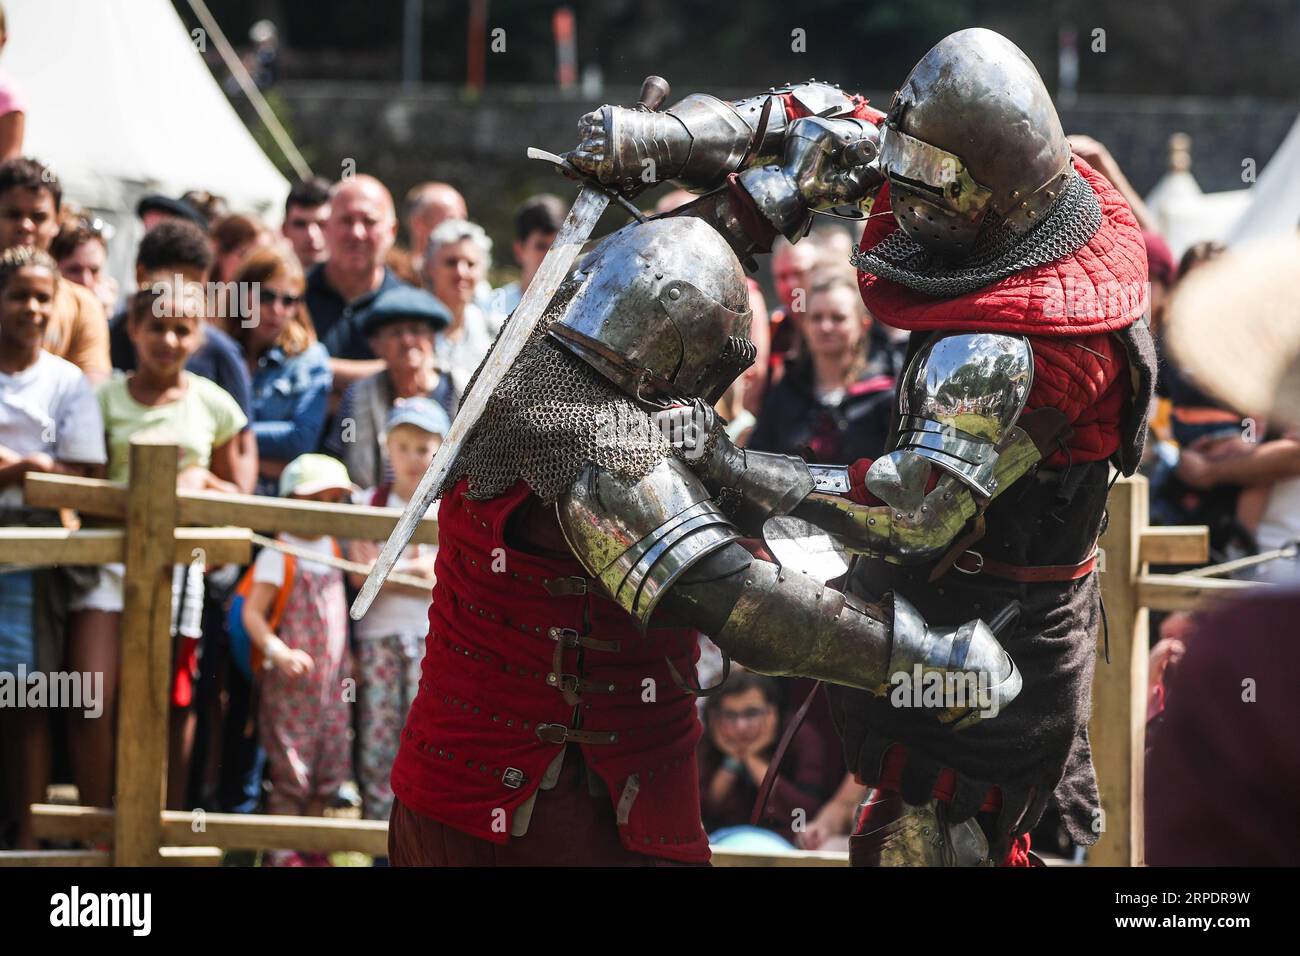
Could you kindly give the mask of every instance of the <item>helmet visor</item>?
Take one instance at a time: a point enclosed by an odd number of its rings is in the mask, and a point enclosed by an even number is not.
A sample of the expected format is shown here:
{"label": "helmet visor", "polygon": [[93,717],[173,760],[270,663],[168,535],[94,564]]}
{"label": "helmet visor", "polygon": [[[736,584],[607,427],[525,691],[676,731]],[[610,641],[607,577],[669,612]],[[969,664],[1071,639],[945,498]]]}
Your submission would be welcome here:
{"label": "helmet visor", "polygon": [[925,196],[931,201],[964,218],[979,220],[993,197],[990,190],[976,182],[960,157],[902,132],[893,124],[885,124],[881,134],[879,167],[890,179]]}

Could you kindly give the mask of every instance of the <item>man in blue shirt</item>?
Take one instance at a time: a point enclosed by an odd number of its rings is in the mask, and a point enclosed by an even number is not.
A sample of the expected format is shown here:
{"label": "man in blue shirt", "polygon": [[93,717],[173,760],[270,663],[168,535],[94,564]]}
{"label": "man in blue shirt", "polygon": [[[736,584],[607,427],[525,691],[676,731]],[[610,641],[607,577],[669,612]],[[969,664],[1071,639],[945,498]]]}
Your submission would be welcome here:
{"label": "man in blue shirt", "polygon": [[308,273],[305,300],[319,340],[329,353],[336,397],[353,383],[382,371],[385,364],[374,355],[358,317],[380,292],[405,285],[383,263],[396,238],[397,220],[391,195],[385,186],[372,176],[358,174],[335,185],[330,200],[330,215],[324,230],[329,258]]}

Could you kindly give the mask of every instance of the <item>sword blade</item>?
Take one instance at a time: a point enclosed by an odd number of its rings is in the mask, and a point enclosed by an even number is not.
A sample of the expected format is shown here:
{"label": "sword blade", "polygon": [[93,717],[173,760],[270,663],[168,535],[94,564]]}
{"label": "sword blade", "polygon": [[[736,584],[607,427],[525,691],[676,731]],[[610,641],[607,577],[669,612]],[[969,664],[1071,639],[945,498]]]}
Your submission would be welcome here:
{"label": "sword blade", "polygon": [[572,266],[610,200],[606,193],[591,186],[584,186],[539,268],[488,355],[473,388],[467,395],[439,449],[384,547],[349,612],[353,620],[359,620],[366,613],[436,496],[497,386],[512,367]]}

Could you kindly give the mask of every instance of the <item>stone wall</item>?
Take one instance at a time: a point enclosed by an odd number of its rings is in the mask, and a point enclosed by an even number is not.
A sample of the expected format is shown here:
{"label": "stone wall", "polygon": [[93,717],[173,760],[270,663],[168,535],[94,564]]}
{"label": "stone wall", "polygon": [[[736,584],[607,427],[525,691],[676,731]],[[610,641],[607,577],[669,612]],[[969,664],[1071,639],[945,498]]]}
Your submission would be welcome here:
{"label": "stone wall", "polygon": [[[369,172],[388,184],[398,198],[414,183],[428,179],[449,180],[466,194],[472,216],[487,227],[499,246],[494,259],[508,263],[512,208],[528,195],[547,188],[569,196],[572,188],[555,173],[524,157],[530,144],[560,153],[574,144],[577,117],[602,102],[630,103],[636,100],[636,89],[608,88],[597,101],[565,97],[552,89],[533,87],[494,87],[480,100],[466,98],[457,87],[426,86],[410,91],[389,84],[286,83],[276,87],[295,138],[320,174],[337,177],[350,160],[358,172]],[[1297,117],[1296,102],[1152,98],[1140,97],[1086,97],[1060,111],[1067,132],[1088,133],[1107,144],[1139,192],[1147,193],[1165,171],[1170,134],[1186,131],[1192,138],[1192,172],[1206,192],[1242,188],[1242,160],[1251,157],[1262,170]],[[738,97],[755,91],[715,89],[717,95]],[[890,94],[876,93],[871,101],[886,105]],[[609,212],[609,225],[617,224],[621,213]]]}

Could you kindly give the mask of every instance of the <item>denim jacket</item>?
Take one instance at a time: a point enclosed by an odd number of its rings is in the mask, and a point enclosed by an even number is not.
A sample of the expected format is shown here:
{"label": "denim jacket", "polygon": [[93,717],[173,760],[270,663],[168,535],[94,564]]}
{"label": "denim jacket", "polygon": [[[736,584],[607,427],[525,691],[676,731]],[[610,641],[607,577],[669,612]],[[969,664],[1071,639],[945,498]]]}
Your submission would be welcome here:
{"label": "denim jacket", "polygon": [[329,394],[332,384],[332,374],[328,362],[328,354],[321,344],[315,343],[298,355],[288,359],[279,346],[273,346],[260,357],[253,379],[253,429],[260,457],[288,462],[299,455],[317,450],[325,427]]}

